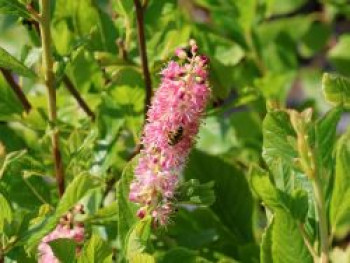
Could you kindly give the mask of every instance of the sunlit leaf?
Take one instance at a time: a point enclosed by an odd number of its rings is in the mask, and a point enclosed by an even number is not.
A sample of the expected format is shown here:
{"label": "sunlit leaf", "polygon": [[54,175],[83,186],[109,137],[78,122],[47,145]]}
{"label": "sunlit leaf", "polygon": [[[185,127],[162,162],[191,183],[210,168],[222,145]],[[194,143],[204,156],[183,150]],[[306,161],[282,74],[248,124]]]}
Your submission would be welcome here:
{"label": "sunlit leaf", "polygon": [[349,107],[350,105],[350,81],[348,78],[333,74],[326,73],[323,75],[322,82],[322,87],[324,95],[327,101],[333,104],[338,105],[344,105],[345,107]]}

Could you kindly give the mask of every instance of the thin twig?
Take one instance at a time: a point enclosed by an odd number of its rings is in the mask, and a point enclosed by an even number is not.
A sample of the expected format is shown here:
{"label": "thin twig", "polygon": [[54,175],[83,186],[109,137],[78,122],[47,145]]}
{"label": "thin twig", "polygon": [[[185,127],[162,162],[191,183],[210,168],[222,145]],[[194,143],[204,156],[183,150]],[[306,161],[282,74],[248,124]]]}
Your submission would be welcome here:
{"label": "thin twig", "polygon": [[90,109],[88,105],[84,100],[81,95],[67,75],[64,75],[63,77],[63,81],[67,89],[76,100],[79,105],[91,119],[93,121],[95,120],[95,116],[94,112]]}
{"label": "thin twig", "polygon": [[141,4],[140,0],[134,0],[134,6],[135,4],[137,22],[138,34],[139,52],[141,57],[141,61],[146,89],[145,104],[144,112],[146,116],[146,114],[151,101],[152,93],[152,87],[151,78],[148,66],[148,62],[146,49],[146,45],[144,29],[143,12],[143,8]]}
{"label": "thin twig", "polygon": [[53,125],[51,135],[52,147],[52,151],[54,162],[56,179],[58,188],[58,192],[60,197],[64,194],[64,172],[62,160],[59,145],[59,131],[56,125],[57,119],[56,96],[56,91],[54,85],[53,61],[52,54],[50,23],[50,0],[40,0],[41,12],[41,20],[39,21],[40,27],[40,33],[42,45],[43,53],[42,58],[42,62],[43,70],[45,78],[45,84],[47,91],[48,95],[48,99],[49,117],[51,124]]}
{"label": "thin twig", "polygon": [[17,97],[23,106],[24,109],[28,114],[32,107],[21,88],[17,83],[13,77],[10,71],[6,69],[2,68],[0,68],[0,70],[2,73],[5,79],[9,85],[15,93]]}

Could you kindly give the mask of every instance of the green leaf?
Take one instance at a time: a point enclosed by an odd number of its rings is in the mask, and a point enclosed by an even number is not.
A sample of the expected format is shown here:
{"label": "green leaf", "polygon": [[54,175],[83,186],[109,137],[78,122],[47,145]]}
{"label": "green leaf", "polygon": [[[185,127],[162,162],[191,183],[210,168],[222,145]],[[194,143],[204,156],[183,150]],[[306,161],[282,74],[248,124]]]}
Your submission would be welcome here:
{"label": "green leaf", "polygon": [[[70,49],[73,45],[74,41],[74,36],[73,32],[69,29],[68,21],[65,19],[58,19],[60,20],[55,20],[53,21],[52,34],[53,42],[58,53],[62,55],[70,55],[69,53]],[[67,2],[63,3],[56,2],[56,6],[66,6]]]}
{"label": "green leaf", "polygon": [[16,0],[0,0],[0,13],[14,15],[26,18],[30,17],[30,16],[25,6],[18,1]]}
{"label": "green leaf", "polygon": [[5,224],[7,224],[11,222],[13,218],[12,211],[10,204],[3,194],[0,191],[0,212],[1,210],[0,217],[0,233],[2,233],[4,229]]}
{"label": "green leaf", "polygon": [[133,255],[130,260],[130,263],[154,263],[156,262],[154,257],[146,253],[137,253]]}
{"label": "green leaf", "polygon": [[284,192],[291,194],[294,190],[299,188],[307,190],[307,191],[311,189],[311,185],[307,178],[302,171],[296,162],[295,162],[299,156],[297,149],[295,132],[292,126],[291,126],[289,114],[285,111],[279,110],[274,110],[267,114],[263,122],[263,151],[262,156],[267,164],[275,183],[276,187]]}
{"label": "green leaf", "polygon": [[155,58],[160,60],[164,60],[168,58],[172,55],[173,50],[180,46],[186,45],[191,33],[191,27],[187,25],[186,25],[179,28],[175,28],[175,29],[170,26],[168,30],[166,30],[166,34],[163,41],[163,46],[160,46],[158,41],[153,43],[155,46],[159,51],[154,54]]}
{"label": "green leaf", "polygon": [[6,190],[10,198],[12,203],[19,207],[23,209],[28,209],[29,211],[33,211],[44,202],[50,202],[50,190],[46,181],[40,176],[31,176],[25,179],[22,175],[31,165],[35,165],[34,161],[26,157],[15,162],[12,162],[10,166],[8,166],[1,181],[3,183],[7,185]]}
{"label": "green leaf", "polygon": [[331,110],[324,116],[320,119],[316,121],[315,126],[315,151],[318,161],[319,171],[323,171],[323,176],[328,178],[331,173],[333,164],[333,150],[336,139],[337,125],[340,119],[341,115],[343,111],[341,107],[336,107]]}
{"label": "green leaf", "polygon": [[189,263],[193,263],[197,262],[196,259],[196,253],[193,251],[182,247],[178,247],[170,250],[166,253],[160,262],[161,263],[175,263],[180,262]]}
{"label": "green leaf", "polygon": [[199,151],[194,151],[190,156],[190,160],[185,171],[185,179],[197,179],[202,183],[214,182],[214,188],[216,200],[212,207],[213,210],[223,223],[242,244],[251,242],[253,240],[252,227],[252,196],[247,182],[242,172],[229,163],[224,161],[218,157],[209,155]]}
{"label": "green leaf", "polygon": [[276,188],[271,181],[267,172],[263,170],[257,168],[253,168],[250,173],[251,183],[252,188],[265,205],[275,212],[282,210],[300,222],[304,222],[308,211],[308,193],[301,189],[295,190],[290,195]]}
{"label": "green leaf", "polygon": [[349,47],[350,43],[350,34],[341,34],[339,38],[337,44],[332,48],[328,54],[329,54],[329,58],[331,62],[335,67],[337,71],[338,72],[347,76],[350,76],[350,51],[348,47]]}
{"label": "green leaf", "polygon": [[[143,119],[143,107],[145,92],[140,83],[141,75],[137,72],[133,70],[123,70],[123,75],[115,84],[108,95],[112,98],[114,102],[117,107],[116,111],[120,111],[116,115],[120,115],[125,121],[126,126],[130,129],[132,133],[136,136],[140,130],[142,126]],[[121,83],[129,82],[130,86]]]}
{"label": "green leaf", "polygon": [[315,18],[310,15],[299,15],[297,16],[277,19],[262,23],[257,27],[257,31],[259,42],[259,50],[262,55],[263,61],[267,68],[276,73],[287,72],[291,72],[291,70],[297,70],[298,66],[298,57],[297,46],[305,35]]}
{"label": "green leaf", "polygon": [[269,166],[273,166],[276,161],[280,159],[282,162],[291,166],[298,155],[297,151],[296,151],[294,142],[296,141],[291,139],[295,138],[295,133],[293,128],[290,123],[289,116],[286,112],[282,111],[274,111],[268,113],[265,118],[263,124],[263,151],[262,155],[264,159]]}
{"label": "green leaf", "polygon": [[57,224],[57,220],[56,219],[53,215],[49,215],[42,218],[41,218],[40,222],[32,226],[20,237],[19,244],[23,244],[24,245],[27,252],[35,253],[38,245],[44,236],[48,234],[50,231],[54,229]]}
{"label": "green leaf", "polygon": [[294,11],[302,7],[307,1],[308,0],[284,0],[283,2],[276,0],[272,0],[273,6],[271,12],[275,15],[292,13]]}
{"label": "green leaf", "polygon": [[260,254],[260,259],[262,263],[278,262],[285,263],[301,263],[312,262],[311,256],[304,243],[304,241],[294,220],[285,212],[281,210],[277,212],[274,216],[272,221],[265,230],[262,240]]}
{"label": "green leaf", "polygon": [[235,66],[240,62],[241,62],[245,55],[244,50],[235,42],[228,38],[222,36],[214,32],[209,31],[207,28],[196,27],[193,31],[194,36],[197,41],[199,46],[202,47],[200,51],[206,54],[210,57],[210,71],[211,81],[213,88],[213,96],[221,98],[225,98],[228,96],[229,92],[232,87],[233,77],[234,71],[233,66]]}
{"label": "green leaf", "polygon": [[214,57],[224,65],[227,66],[234,66],[240,62],[243,58],[245,54],[241,47],[234,43],[232,43],[226,47],[224,46],[219,46],[216,48]]}
{"label": "green leaf", "polygon": [[127,245],[127,237],[132,228],[137,221],[136,214],[137,209],[136,205],[129,201],[129,190],[130,184],[133,178],[133,166],[130,162],[125,168],[123,172],[122,176],[118,183],[117,188],[117,201],[119,210],[118,211],[118,237],[120,241],[123,245],[123,249],[125,250]]}
{"label": "green leaf", "polygon": [[89,241],[85,244],[82,252],[80,257],[78,258],[78,262],[81,263],[93,263],[97,262],[106,263],[112,263],[112,249],[108,246],[110,245],[99,236],[95,234],[93,234]]}
{"label": "green leaf", "polygon": [[118,206],[116,201],[108,205],[102,208],[101,208],[95,213],[84,220],[84,222],[87,222],[93,224],[106,224],[110,222],[117,222],[118,216]]}
{"label": "green leaf", "polygon": [[68,186],[57,207],[56,212],[56,217],[58,218],[61,216],[70,209],[79,201],[91,191],[97,187],[93,179],[90,175],[84,174],[83,174],[74,178],[73,180]]}
{"label": "green leaf", "polygon": [[300,49],[301,53],[304,57],[311,57],[317,54],[326,46],[328,42],[332,32],[331,27],[329,24],[321,23],[316,22],[311,25],[308,31],[303,38],[303,42]]}
{"label": "green leaf", "polygon": [[0,180],[4,174],[5,170],[13,163],[21,159],[27,152],[26,150],[23,150],[19,151],[14,151],[7,154],[6,155],[3,159],[0,154]]}
{"label": "green leaf", "polygon": [[271,246],[272,248],[272,238],[273,220],[266,228],[262,236],[262,239],[260,247],[260,259],[261,263],[269,263],[273,262],[272,255]]}
{"label": "green leaf", "polygon": [[[134,33],[135,29],[134,25],[135,21],[134,19],[135,13],[133,10],[134,6],[134,2],[131,0],[121,0],[119,1],[112,1],[112,6],[114,11],[119,15],[120,15],[119,23],[119,27],[122,32],[121,36],[122,35],[125,36],[125,45],[128,49],[132,43],[132,37]],[[149,14],[145,11],[145,15]]]}
{"label": "green leaf", "polygon": [[[104,10],[100,9],[98,4],[94,1],[90,0],[78,0],[73,3],[74,11],[73,13],[74,25],[77,32],[81,37],[86,37],[88,34],[91,39],[89,45],[95,50],[103,50],[114,51],[115,47],[115,40],[117,37],[117,33],[114,25],[109,15],[106,14]],[[63,32],[67,31],[65,27],[69,28],[70,24],[68,19],[68,24],[63,26]],[[71,39],[75,36],[70,35]]]}
{"label": "green leaf", "polygon": [[346,107],[350,107],[350,79],[334,74],[326,73],[323,75],[322,82],[322,89],[326,100],[332,104],[337,105],[343,105]]}
{"label": "green leaf", "polygon": [[278,211],[274,216],[272,228],[272,233],[271,237],[272,243],[270,248],[272,257],[272,262],[277,263],[305,263],[312,262],[312,258],[305,244],[297,225],[291,216],[282,211]]}
{"label": "green leaf", "polygon": [[279,73],[269,73],[265,74],[262,78],[257,79],[254,81],[254,85],[258,88],[266,99],[272,99],[277,100],[283,104],[287,99],[287,97],[295,76],[294,72],[289,71],[283,74]]}
{"label": "green leaf", "polygon": [[199,138],[196,147],[200,150],[206,152],[210,154],[221,154],[229,152],[234,147],[238,145],[237,136],[234,129],[227,118],[223,118],[214,116],[210,116],[205,119],[204,124],[200,128],[199,134]]}
{"label": "green leaf", "polygon": [[142,253],[146,251],[148,245],[149,239],[151,233],[151,229],[152,217],[151,218],[150,216],[145,218],[141,221],[137,222],[130,231],[126,239],[126,259],[131,260],[135,254],[137,254]]}
{"label": "green leaf", "polygon": [[201,185],[199,181],[195,179],[192,179],[182,184],[181,185],[178,190],[178,197],[176,198],[178,203],[192,204],[202,206],[209,206],[215,202],[215,196],[213,188],[214,184],[214,182],[209,182]]}
{"label": "green leaf", "polygon": [[[97,29],[100,25],[99,16],[96,8],[91,0],[79,0],[74,2],[74,15],[73,17],[75,26],[78,32],[81,36],[87,35],[91,33]],[[101,41],[97,44],[101,46]]]}
{"label": "green leaf", "polygon": [[49,244],[56,258],[57,257],[60,261],[61,262],[75,262],[76,249],[77,245],[75,241],[71,239],[64,238],[60,238],[49,242]]}
{"label": "green leaf", "polygon": [[336,235],[342,235],[346,233],[350,230],[350,199],[348,198],[350,194],[350,177],[349,173],[350,165],[350,132],[345,133],[338,142],[336,156],[336,170],[335,174],[334,185],[330,206],[330,214],[331,232]]}
{"label": "green leaf", "polygon": [[207,208],[198,208],[190,211],[185,208],[180,208],[174,219],[176,223],[169,226],[167,233],[175,241],[178,246],[185,247],[192,250],[199,250],[206,249],[215,250],[221,253],[232,256],[238,256],[238,244],[234,236],[211,209]]}
{"label": "green leaf", "polygon": [[115,4],[116,11],[123,15],[124,16],[129,16],[132,11],[133,11],[134,5],[132,0],[119,0],[121,1],[116,1]]}
{"label": "green leaf", "polygon": [[11,55],[4,49],[0,47],[0,67],[2,67],[10,70],[13,71],[13,72],[26,77],[33,78],[35,77],[35,73],[31,70],[28,68],[14,57]]}
{"label": "green leaf", "polygon": [[304,222],[307,214],[308,212],[308,196],[307,192],[301,189],[297,189],[299,190],[295,190],[292,194],[292,197],[289,203],[289,208],[292,214],[295,219],[301,222]]}
{"label": "green leaf", "polygon": [[267,172],[257,168],[253,168],[250,172],[251,184],[252,188],[254,191],[263,202],[266,206],[273,210],[277,209],[281,209],[285,208],[283,201],[280,198],[280,193],[275,187],[270,180],[269,175]]}
{"label": "green leaf", "polygon": [[274,19],[264,23],[262,23],[257,27],[257,31],[262,47],[267,47],[272,44],[283,36],[287,36],[289,40],[290,40],[294,43],[301,40],[305,35],[310,27],[315,18],[311,15],[299,15],[286,18]]}
{"label": "green leaf", "polygon": [[254,24],[255,16],[256,18],[257,6],[257,2],[259,2],[255,0],[241,1],[237,1],[231,0],[231,1],[236,7],[238,12],[237,16],[238,22],[240,25],[244,30],[244,31],[249,32]]}

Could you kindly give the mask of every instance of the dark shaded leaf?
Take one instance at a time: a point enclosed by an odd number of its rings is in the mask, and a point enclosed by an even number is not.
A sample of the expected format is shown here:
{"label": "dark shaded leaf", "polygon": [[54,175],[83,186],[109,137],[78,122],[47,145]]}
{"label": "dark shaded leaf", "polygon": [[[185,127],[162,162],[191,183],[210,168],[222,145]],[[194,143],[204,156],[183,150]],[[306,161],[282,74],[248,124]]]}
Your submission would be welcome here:
{"label": "dark shaded leaf", "polygon": [[194,178],[199,180],[203,183],[214,181],[214,188],[216,200],[212,207],[213,211],[218,215],[224,225],[228,227],[240,242],[245,243],[253,240],[252,231],[252,197],[246,180],[244,176],[240,171],[230,164],[217,157],[205,154],[199,151],[194,151],[190,156],[190,160],[184,175],[187,179]]}
{"label": "dark shaded leaf", "polygon": [[77,245],[75,241],[71,239],[61,238],[49,242],[49,244],[56,258],[57,257],[60,261],[61,262],[75,262],[76,248]]}

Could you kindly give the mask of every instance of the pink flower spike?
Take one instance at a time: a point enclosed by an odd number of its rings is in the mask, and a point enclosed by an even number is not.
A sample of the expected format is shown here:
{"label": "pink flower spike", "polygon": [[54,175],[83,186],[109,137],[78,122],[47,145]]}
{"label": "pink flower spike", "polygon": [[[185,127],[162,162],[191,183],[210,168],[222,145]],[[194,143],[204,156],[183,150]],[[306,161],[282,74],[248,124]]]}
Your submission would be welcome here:
{"label": "pink flower spike", "polygon": [[188,56],[183,49],[178,48],[175,53],[181,59],[185,59],[180,63],[171,60],[166,68],[162,70],[162,81],[153,98],[152,103],[147,113],[147,123],[144,128],[142,140],[143,147],[135,171],[135,178],[130,187],[129,200],[138,203],[141,207],[137,214],[140,219],[146,216],[146,211],[153,217],[155,225],[165,225],[169,223],[169,218],[174,210],[174,202],[180,178],[190,151],[193,146],[210,94],[210,90],[208,82],[208,66],[209,61],[206,56],[197,55],[198,47],[194,40],[190,41],[192,56]]}

